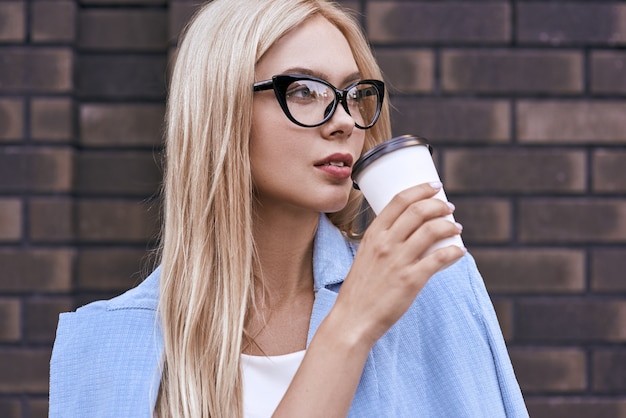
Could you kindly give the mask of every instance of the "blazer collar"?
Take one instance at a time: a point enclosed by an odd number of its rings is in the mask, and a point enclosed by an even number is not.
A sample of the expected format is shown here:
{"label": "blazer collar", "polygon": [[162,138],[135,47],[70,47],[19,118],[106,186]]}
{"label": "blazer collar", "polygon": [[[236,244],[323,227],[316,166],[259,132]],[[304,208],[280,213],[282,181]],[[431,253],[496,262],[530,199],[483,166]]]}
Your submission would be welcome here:
{"label": "blazer collar", "polygon": [[329,285],[340,283],[344,280],[348,273],[354,257],[355,248],[355,244],[351,243],[346,239],[341,231],[330,221],[326,215],[322,213],[319,220],[317,231],[314,242],[313,259],[314,288],[315,292]]}

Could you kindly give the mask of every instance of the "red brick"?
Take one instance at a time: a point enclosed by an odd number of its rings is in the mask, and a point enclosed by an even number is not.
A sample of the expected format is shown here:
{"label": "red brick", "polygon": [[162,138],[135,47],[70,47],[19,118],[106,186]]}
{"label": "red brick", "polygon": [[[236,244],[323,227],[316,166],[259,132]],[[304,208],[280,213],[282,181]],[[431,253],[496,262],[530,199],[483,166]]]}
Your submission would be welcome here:
{"label": "red brick", "polygon": [[41,43],[62,42],[73,42],[76,34],[75,27],[77,8],[75,1],[62,1],[44,2],[33,2],[31,6],[32,19],[31,38],[33,41]]}
{"label": "red brick", "polygon": [[8,1],[6,2],[0,2],[0,43],[13,42],[21,42],[25,40],[26,30],[26,3],[21,1]]}
{"label": "red brick", "polygon": [[453,197],[451,194],[449,197],[456,206],[455,219],[464,226],[462,236],[466,245],[471,245],[473,243],[503,243],[508,241],[511,237],[511,214],[512,208],[510,203],[507,199],[485,198],[473,198]]}
{"label": "red brick", "polygon": [[97,9],[93,10],[87,9],[82,10],[79,15],[80,48],[96,50],[164,51],[167,47],[167,16],[165,10],[157,9],[127,9]]}
{"label": "red brick", "polygon": [[124,200],[86,200],[78,202],[78,237],[83,242],[91,242],[144,243],[156,237],[158,225],[157,219],[158,215],[158,207],[156,203],[151,204],[142,201]]}
{"label": "red brick", "polygon": [[96,291],[97,290],[114,291],[131,288],[138,284],[147,274],[151,269],[146,267],[146,251],[139,249],[117,248],[102,248],[100,249],[85,249],[80,251],[78,255],[78,264],[77,268],[78,288],[82,290]]}
{"label": "red brick", "polygon": [[508,50],[501,49],[477,50],[461,49],[457,50],[444,51],[441,58],[442,84],[444,90],[451,93],[459,93],[474,92],[483,93],[536,94],[570,94],[581,93],[583,89],[583,58],[581,52],[571,51]]}
{"label": "red brick", "polygon": [[66,242],[74,240],[74,207],[73,203],[70,199],[53,197],[55,198],[35,198],[31,199],[29,207],[29,214],[30,236],[31,240],[35,242]]}
{"label": "red brick", "polygon": [[623,346],[616,348],[598,349],[593,351],[592,359],[593,365],[593,387],[594,391],[604,393],[611,393],[624,394],[626,391],[626,350]]}
{"label": "red brick", "polygon": [[622,248],[606,248],[602,249],[596,249],[592,250],[590,259],[591,267],[591,289],[597,292],[606,292],[610,293],[617,292],[626,292],[626,278],[624,274],[626,271],[626,249]]}
{"label": "red brick", "polygon": [[585,290],[585,255],[583,251],[566,249],[481,249],[472,250],[489,291],[495,293],[549,294],[554,293],[579,293]]}
{"label": "red brick", "polygon": [[80,125],[81,131],[80,138],[82,145],[89,147],[123,146],[134,147],[140,146],[153,148],[162,142],[163,119],[165,110],[163,105],[141,104],[129,105],[125,104],[121,105],[83,104],[80,109]]}
{"label": "red brick", "polygon": [[529,415],[534,418],[626,418],[626,400],[622,399],[608,399],[589,397],[553,397],[547,398],[543,397],[539,398],[525,397],[526,404],[528,409]]}
{"label": "red brick", "polygon": [[25,304],[25,339],[30,342],[45,343],[52,343],[55,337],[58,321],[58,317],[61,312],[66,312],[72,310],[72,300],[69,298],[47,299],[39,297],[35,297],[27,300]]}
{"label": "red brick", "polygon": [[527,3],[523,2],[517,5],[517,39],[523,43],[535,43],[548,44],[555,46],[576,43],[613,45],[626,43],[626,6],[618,3],[606,3],[596,2],[592,3],[556,2],[543,3],[531,2]]}
{"label": "red brick", "polygon": [[22,409],[22,405],[20,399],[15,399],[8,398],[4,399],[0,399],[0,416],[4,418],[23,418]]}
{"label": "red brick", "polygon": [[0,198],[0,242],[4,242],[19,241],[22,236],[22,226],[23,222],[22,217],[22,204],[21,200],[12,198]]}
{"label": "red brick", "polygon": [[122,99],[133,100],[161,100],[165,99],[166,83],[166,50],[162,55],[148,54],[82,54],[77,57],[77,93],[82,100]]}
{"label": "red brick", "polygon": [[71,289],[73,256],[73,251],[65,249],[34,249],[26,250],[0,249],[0,264],[2,268],[2,279],[0,283],[0,293],[25,292],[63,292]]}
{"label": "red brick", "polygon": [[48,389],[48,377],[49,363],[51,352],[47,349],[12,348],[0,350],[0,368],[3,372],[0,375],[0,393],[47,393]]}
{"label": "red brick", "polygon": [[591,55],[591,92],[599,94],[626,94],[626,52],[622,51],[594,51]]}
{"label": "red brick", "polygon": [[368,2],[367,26],[369,37],[373,43],[425,43],[442,42],[477,43],[504,43],[510,39],[510,7],[508,3],[497,3],[482,1],[475,1],[467,3],[457,1],[441,3],[385,1],[385,2]]}
{"label": "red brick", "polygon": [[438,143],[457,142],[470,144],[481,143],[501,143],[508,142],[510,137],[510,109],[509,104],[506,100],[472,99],[459,98],[443,99],[427,98],[419,99],[397,96],[390,101],[393,108],[393,131],[398,134],[418,134],[432,141],[436,152]]}
{"label": "red brick", "polygon": [[78,154],[77,161],[76,192],[85,195],[95,194],[120,195],[130,195],[149,196],[157,192],[161,181],[161,173],[156,163],[160,160],[157,154],[151,151],[121,152],[86,151]]}
{"label": "red brick", "polygon": [[[0,342],[16,342],[20,340],[21,336],[21,312],[20,301],[16,298],[0,298]],[[0,416],[4,416],[1,413]]]}
{"label": "red brick", "polygon": [[0,192],[67,192],[71,190],[72,176],[72,150],[63,148],[51,148],[25,149],[18,147],[0,147]]}
{"label": "red brick", "polygon": [[517,301],[515,315],[515,337],[517,341],[541,343],[554,342],[621,342],[626,342],[626,301],[622,299],[590,299],[569,297],[571,298],[551,298],[521,299]]}
{"label": "red brick", "polygon": [[626,101],[610,100],[524,100],[517,103],[517,135],[520,141],[526,143],[568,143],[581,144],[626,143],[626,117]]}
{"label": "red brick", "polygon": [[550,392],[580,392],[586,389],[586,380],[587,368],[585,352],[581,349],[573,348],[539,348],[521,349],[509,349],[510,357],[515,370],[517,379],[524,394]]}
{"label": "red brick", "polygon": [[565,198],[563,199],[537,199],[521,201],[519,207],[519,238],[521,242],[534,243],[626,243],[626,199],[587,199]]}
{"label": "red brick", "polygon": [[567,193],[584,191],[586,186],[586,156],[584,151],[556,149],[464,149],[460,150],[444,150],[444,175],[447,192],[504,192],[527,193]]}
{"label": "red brick", "polygon": [[11,141],[19,141],[23,139],[24,135],[24,109],[23,100],[19,99],[0,99],[0,142]]}
{"label": "red brick", "polygon": [[386,81],[386,86],[391,93],[405,94],[408,93],[420,93],[432,91],[434,87],[434,73],[435,59],[432,51],[421,49],[389,49],[379,48],[375,50],[376,58],[380,65]]}
{"label": "red brick", "polygon": [[0,62],[0,88],[7,92],[27,93],[31,92],[42,93],[46,92],[53,93],[60,93],[72,91],[73,85],[72,79],[73,71],[73,58],[72,51],[66,48],[50,48],[29,49],[23,48],[0,49],[0,54],[3,58]]}
{"label": "red brick", "polygon": [[62,141],[67,142],[73,139],[74,114],[73,104],[71,99],[59,98],[40,98],[31,100],[31,138],[38,140],[56,142]]}
{"label": "red brick", "polygon": [[593,152],[592,159],[592,186],[594,192],[603,193],[617,193],[622,194],[626,192],[626,150],[614,149],[598,149]]}
{"label": "red brick", "polygon": [[[81,4],[89,5],[90,6],[94,5],[101,6],[99,5],[122,6],[136,5],[147,6],[162,5],[167,3],[167,0],[81,0]],[[172,0],[175,1],[180,1],[178,0]],[[188,0],[182,0],[185,1],[190,1]]]}

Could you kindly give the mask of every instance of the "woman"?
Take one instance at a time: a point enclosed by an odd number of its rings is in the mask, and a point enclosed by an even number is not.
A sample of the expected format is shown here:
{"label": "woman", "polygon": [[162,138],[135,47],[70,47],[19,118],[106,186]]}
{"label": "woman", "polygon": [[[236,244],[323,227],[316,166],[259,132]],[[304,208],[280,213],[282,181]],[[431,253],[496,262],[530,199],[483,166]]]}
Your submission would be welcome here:
{"label": "woman", "polygon": [[51,365],[50,416],[265,417],[413,416],[444,417],[528,416],[490,302],[471,257],[454,245],[422,256],[435,241],[460,233],[460,226],[443,219],[454,207],[432,198],[441,184],[424,184],[400,193],[369,226],[358,247],[356,223],[362,197],[351,188],[351,165],[365,151],[390,136],[389,115],[380,72],[357,25],[335,5],[322,0],[216,0],[202,8],[187,29],[179,49],[168,100],[164,223],[160,267],[140,286],[115,299],[94,303],[61,317]]}

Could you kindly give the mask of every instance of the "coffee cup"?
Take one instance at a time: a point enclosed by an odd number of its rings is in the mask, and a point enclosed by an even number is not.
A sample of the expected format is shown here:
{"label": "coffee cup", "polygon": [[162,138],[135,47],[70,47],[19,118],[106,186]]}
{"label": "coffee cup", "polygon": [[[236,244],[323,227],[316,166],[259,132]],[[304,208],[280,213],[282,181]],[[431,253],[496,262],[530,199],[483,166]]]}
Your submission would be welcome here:
{"label": "coffee cup", "polygon": [[[416,136],[404,135],[391,139],[376,146],[369,150],[357,160],[353,167],[352,176],[354,187],[361,190],[368,203],[376,215],[389,203],[396,194],[410,187],[427,182],[439,182],[440,179],[432,158],[432,148],[427,140]],[[460,234],[444,239],[436,243],[426,251],[425,256],[438,249],[451,245],[464,247]],[[442,187],[434,197],[446,202],[448,200]],[[454,216],[450,214],[444,217],[454,223]]]}

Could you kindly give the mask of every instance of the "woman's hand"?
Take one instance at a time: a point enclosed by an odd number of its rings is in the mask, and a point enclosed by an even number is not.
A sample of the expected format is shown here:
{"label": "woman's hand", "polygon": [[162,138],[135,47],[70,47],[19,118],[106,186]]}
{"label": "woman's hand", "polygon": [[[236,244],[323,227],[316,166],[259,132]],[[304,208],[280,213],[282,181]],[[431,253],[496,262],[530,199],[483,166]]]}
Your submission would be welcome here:
{"label": "woman's hand", "polygon": [[406,311],[433,274],[462,257],[466,251],[454,245],[439,249],[427,255],[423,255],[436,241],[461,233],[460,225],[442,218],[455,210],[453,206],[433,197],[441,187],[440,183],[426,183],[406,190],[395,196],[370,225],[363,238],[349,274],[344,283],[332,313],[338,314],[344,331],[348,332],[353,342],[359,341],[371,347]]}

